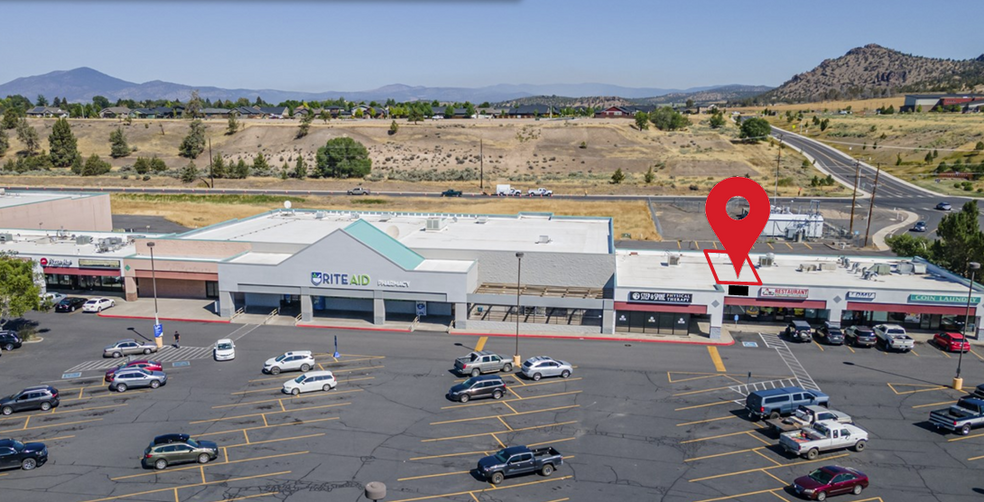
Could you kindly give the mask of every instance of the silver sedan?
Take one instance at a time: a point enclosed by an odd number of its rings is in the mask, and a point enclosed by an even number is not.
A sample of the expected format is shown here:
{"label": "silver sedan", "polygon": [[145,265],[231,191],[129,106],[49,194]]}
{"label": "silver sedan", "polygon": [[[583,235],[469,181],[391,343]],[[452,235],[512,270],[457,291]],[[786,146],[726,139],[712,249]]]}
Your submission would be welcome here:
{"label": "silver sedan", "polygon": [[537,356],[529,359],[524,362],[522,366],[522,370],[523,375],[535,381],[539,381],[543,377],[548,377],[559,376],[563,378],[567,378],[573,373],[573,367],[570,363],[545,356]]}
{"label": "silver sedan", "polygon": [[118,358],[124,355],[145,354],[150,354],[158,351],[156,344],[150,343],[142,343],[132,339],[124,339],[105,347],[103,357],[109,357]]}

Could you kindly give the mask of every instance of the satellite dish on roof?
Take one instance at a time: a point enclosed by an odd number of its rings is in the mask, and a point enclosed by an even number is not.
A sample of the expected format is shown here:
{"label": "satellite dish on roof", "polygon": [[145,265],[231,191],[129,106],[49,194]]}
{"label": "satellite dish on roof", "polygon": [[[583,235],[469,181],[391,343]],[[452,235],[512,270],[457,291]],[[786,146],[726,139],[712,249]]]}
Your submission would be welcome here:
{"label": "satellite dish on roof", "polygon": [[288,200],[283,203],[285,209],[290,209],[292,205],[291,201]]}
{"label": "satellite dish on roof", "polygon": [[394,239],[398,239],[400,232],[398,227],[394,225],[390,225],[386,230],[387,235]]}

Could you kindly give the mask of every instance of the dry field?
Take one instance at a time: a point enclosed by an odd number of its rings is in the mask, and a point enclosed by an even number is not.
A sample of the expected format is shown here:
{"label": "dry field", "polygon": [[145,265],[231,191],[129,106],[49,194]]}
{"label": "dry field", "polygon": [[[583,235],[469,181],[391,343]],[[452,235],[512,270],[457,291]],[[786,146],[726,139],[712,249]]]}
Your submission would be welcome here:
{"label": "dry field", "polygon": [[[578,216],[613,216],[615,237],[620,240],[627,233],[635,240],[660,240],[645,203],[625,201],[584,201],[553,199],[457,199],[370,197],[290,197],[294,208],[306,209],[360,210],[468,214],[516,214],[520,212],[549,212],[557,215]],[[246,218],[265,211],[281,208],[285,199],[271,196],[214,196],[113,194],[112,199],[113,213],[160,216],[189,228],[198,228],[237,218]]]}
{"label": "dry field", "polygon": [[[813,113],[804,113],[804,121],[787,122],[784,115],[769,117],[770,122],[787,129],[796,124],[796,131],[823,142],[855,157],[862,158],[871,163],[880,163],[888,172],[907,180],[937,190],[954,194],[969,195],[965,190],[953,188],[953,180],[943,180],[937,184],[934,171],[940,162],[968,164],[984,163],[984,151],[975,150],[977,143],[984,140],[984,116],[979,114],[928,113],[877,115],[870,112],[866,114],[839,115],[829,114],[817,116],[830,119],[830,126],[822,132],[812,124]],[[931,162],[925,161],[926,154],[935,150],[939,155]],[[984,188],[984,181],[974,182],[972,193],[976,194],[978,188]]]}
{"label": "dry field", "polygon": [[[735,142],[737,132],[732,124],[719,131],[707,127],[708,115],[691,117],[692,127],[683,132],[638,131],[628,119],[543,120],[525,119],[427,121],[417,124],[399,121],[400,129],[395,135],[388,134],[390,120],[315,121],[308,136],[296,140],[297,121],[243,120],[244,128],[234,135],[225,135],[225,119],[206,120],[213,151],[229,161],[248,160],[261,151],[276,172],[285,163],[292,166],[299,155],[312,167],[316,150],[332,137],[349,136],[365,144],[373,162],[373,174],[361,182],[376,190],[441,190],[452,187],[469,191],[478,189],[480,169],[484,169],[486,187],[506,182],[524,189],[543,185],[560,193],[704,194],[721,178],[745,174],[767,186],[775,184],[775,148],[766,144],[748,145]],[[129,144],[139,150],[129,157],[110,161],[117,168],[131,164],[137,156],[159,156],[175,171],[189,162],[177,156],[178,145],[188,129],[187,120],[136,120],[125,128]],[[180,181],[156,175],[147,182],[114,174],[85,180],[69,176],[4,177],[5,185],[28,184],[106,186],[181,186]],[[109,161],[109,134],[120,122],[108,120],[70,120],[83,155],[98,154]],[[353,181],[254,179],[218,181],[218,187],[326,189],[350,187]],[[800,165],[803,159],[792,152],[784,155],[779,177],[787,179],[781,193],[789,195],[808,191],[809,181],[818,172]],[[53,119],[32,119],[46,147]],[[609,182],[617,168],[627,175],[623,183],[615,186]],[[653,166],[655,180],[647,186],[643,176]],[[201,170],[207,167],[208,159],[205,155],[194,161]],[[22,148],[15,137],[8,157]]]}
{"label": "dry field", "polygon": [[[883,107],[894,106],[897,111],[904,103],[904,96],[895,96],[886,98],[876,98],[861,100],[847,100],[825,101],[811,103],[791,104],[780,104],[768,106],[769,110],[777,110],[783,113],[788,110],[797,111],[799,110],[821,112],[826,109],[830,113],[851,106],[853,111],[857,113],[862,113],[869,110],[874,110]],[[763,106],[753,107],[743,107],[728,109],[744,113],[750,113],[759,112],[767,106]]]}

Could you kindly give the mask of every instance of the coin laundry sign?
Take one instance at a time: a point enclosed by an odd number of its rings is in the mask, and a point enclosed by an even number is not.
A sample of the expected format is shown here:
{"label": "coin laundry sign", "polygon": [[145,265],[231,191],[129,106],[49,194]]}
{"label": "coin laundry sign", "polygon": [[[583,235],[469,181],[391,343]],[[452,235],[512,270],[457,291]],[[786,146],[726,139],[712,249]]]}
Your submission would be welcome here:
{"label": "coin laundry sign", "polygon": [[328,273],[322,272],[311,272],[311,281],[314,286],[367,286],[371,283],[369,275],[359,274]]}
{"label": "coin laundry sign", "polygon": [[630,292],[629,299],[632,302],[647,303],[663,303],[688,304],[692,302],[692,294],[686,293],[649,292]]}

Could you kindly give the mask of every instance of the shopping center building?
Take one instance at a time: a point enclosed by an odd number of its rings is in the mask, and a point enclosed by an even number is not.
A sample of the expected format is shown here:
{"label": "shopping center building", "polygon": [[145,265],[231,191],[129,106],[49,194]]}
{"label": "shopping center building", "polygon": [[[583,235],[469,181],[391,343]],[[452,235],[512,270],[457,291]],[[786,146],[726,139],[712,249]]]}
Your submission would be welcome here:
{"label": "shopping center building", "polygon": [[300,323],[331,324],[333,318],[373,326],[417,320],[468,332],[511,332],[518,325],[523,333],[634,333],[719,336],[725,322],[784,322],[795,318],[843,325],[893,322],[921,330],[956,329],[963,321],[969,296],[972,326],[977,326],[984,288],[922,260],[863,256],[754,254],[735,278],[745,283],[760,278],[762,285],[720,285],[716,279],[736,274],[725,254],[716,254],[712,271],[703,253],[615,249],[611,218],[564,217],[542,212],[503,215],[430,214],[282,209],[178,234],[138,234],[29,228],[0,229],[0,249],[39,263],[49,290],[118,296],[128,301],[153,297],[168,298],[205,300],[212,305],[217,319],[231,319],[244,312],[294,317]]}

